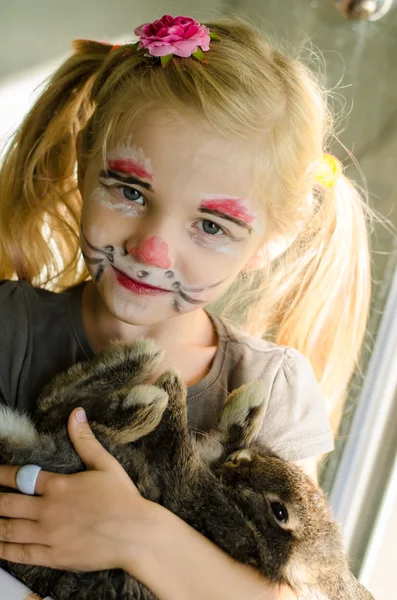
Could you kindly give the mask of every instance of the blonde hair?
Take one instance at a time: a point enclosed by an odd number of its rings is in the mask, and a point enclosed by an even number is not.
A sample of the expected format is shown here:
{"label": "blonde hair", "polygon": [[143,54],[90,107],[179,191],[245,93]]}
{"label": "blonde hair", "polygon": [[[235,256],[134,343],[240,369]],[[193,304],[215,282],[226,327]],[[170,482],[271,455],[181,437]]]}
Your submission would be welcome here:
{"label": "blonde hair", "polygon": [[[229,292],[225,314],[233,315],[244,306],[244,326],[250,333],[272,338],[277,344],[293,346],[309,358],[325,395],[335,431],[339,420],[345,392],[358,358],[366,326],[370,296],[370,266],[367,219],[370,212],[352,183],[343,174],[333,187],[327,188],[316,183],[315,166],[328,146],[332,130],[332,119],[327,107],[326,96],[308,68],[299,60],[288,58],[272,47],[251,26],[236,20],[220,20],[206,24],[222,41],[212,41],[205,65],[194,59],[174,59],[166,69],[153,65],[153,60],[125,45],[115,49],[97,42],[79,41],[74,43],[75,53],[58,70],[18,131],[5,159],[0,178],[0,277],[21,279],[60,289],[87,279],[87,270],[78,268],[80,256],[78,231],[81,199],[76,180],[76,164],[82,166],[92,155],[104,155],[122,130],[145,112],[158,108],[200,120],[212,131],[235,139],[254,140],[260,147],[255,165],[254,190],[265,204],[274,239],[289,240],[286,248],[276,256],[271,242],[264,245],[265,264],[235,296]],[[46,231],[51,233],[50,245]]]}

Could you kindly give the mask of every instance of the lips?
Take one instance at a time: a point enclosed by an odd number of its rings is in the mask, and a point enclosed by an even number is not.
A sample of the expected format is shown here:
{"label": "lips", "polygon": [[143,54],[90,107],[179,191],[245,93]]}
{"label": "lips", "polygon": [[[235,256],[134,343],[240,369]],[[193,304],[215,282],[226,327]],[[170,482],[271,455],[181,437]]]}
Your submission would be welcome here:
{"label": "lips", "polygon": [[162,294],[173,293],[169,290],[164,289],[145,284],[140,282],[133,279],[122,272],[112,265],[112,267],[115,271],[117,280],[122,286],[137,294],[156,295]]}

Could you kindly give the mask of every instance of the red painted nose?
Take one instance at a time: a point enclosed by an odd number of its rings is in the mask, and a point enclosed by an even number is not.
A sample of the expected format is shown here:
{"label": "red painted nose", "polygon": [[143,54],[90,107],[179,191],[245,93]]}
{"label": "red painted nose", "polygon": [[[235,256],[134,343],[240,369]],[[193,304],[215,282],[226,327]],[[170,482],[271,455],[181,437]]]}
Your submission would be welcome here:
{"label": "red painted nose", "polygon": [[131,248],[129,251],[130,255],[136,258],[141,262],[145,264],[154,266],[165,269],[170,268],[171,262],[168,254],[169,250],[167,243],[158,236],[154,236],[143,241],[143,243],[137,248]]}

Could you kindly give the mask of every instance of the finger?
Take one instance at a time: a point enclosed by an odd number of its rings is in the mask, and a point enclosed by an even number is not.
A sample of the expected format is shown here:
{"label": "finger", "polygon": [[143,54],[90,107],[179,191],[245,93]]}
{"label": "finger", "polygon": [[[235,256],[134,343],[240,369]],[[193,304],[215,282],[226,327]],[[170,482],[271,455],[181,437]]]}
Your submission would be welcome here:
{"label": "finger", "polygon": [[16,475],[18,471],[19,467],[17,466],[4,465],[0,465],[0,484],[7,487],[17,489],[16,480]]}
{"label": "finger", "polygon": [[0,518],[0,542],[23,543],[34,543],[43,538],[43,535],[39,523],[26,519],[4,519]]}
{"label": "finger", "polygon": [[34,520],[38,520],[41,506],[41,499],[21,494],[9,493],[0,493],[0,517],[18,518],[22,518]]}
{"label": "finger", "polygon": [[68,422],[68,433],[75,450],[80,458],[89,469],[96,470],[106,470],[115,465],[115,460],[112,456],[102,445],[94,435],[87,421],[85,412],[82,408],[77,408],[71,412]]}
{"label": "finger", "polygon": [[[0,465],[0,484],[13,489],[18,489],[16,482],[16,476],[21,466],[5,465]],[[35,492],[36,495],[40,495],[44,494],[46,490],[53,482],[55,478],[63,478],[63,475],[52,473],[47,471],[41,470],[36,481]]]}
{"label": "finger", "polygon": [[0,542],[0,559],[22,564],[28,564],[40,566],[56,567],[52,555],[52,549],[48,546],[36,544],[24,544]]}

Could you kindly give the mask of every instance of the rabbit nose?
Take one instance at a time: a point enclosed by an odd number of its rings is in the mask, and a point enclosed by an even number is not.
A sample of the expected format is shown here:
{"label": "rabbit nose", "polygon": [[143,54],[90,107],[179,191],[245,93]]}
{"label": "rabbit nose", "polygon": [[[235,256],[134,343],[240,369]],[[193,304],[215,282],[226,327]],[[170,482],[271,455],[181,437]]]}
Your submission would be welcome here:
{"label": "rabbit nose", "polygon": [[144,264],[154,266],[165,269],[171,268],[171,261],[169,257],[169,248],[166,242],[159,236],[154,236],[145,240],[136,248],[131,248],[129,251],[130,255],[137,259]]}

